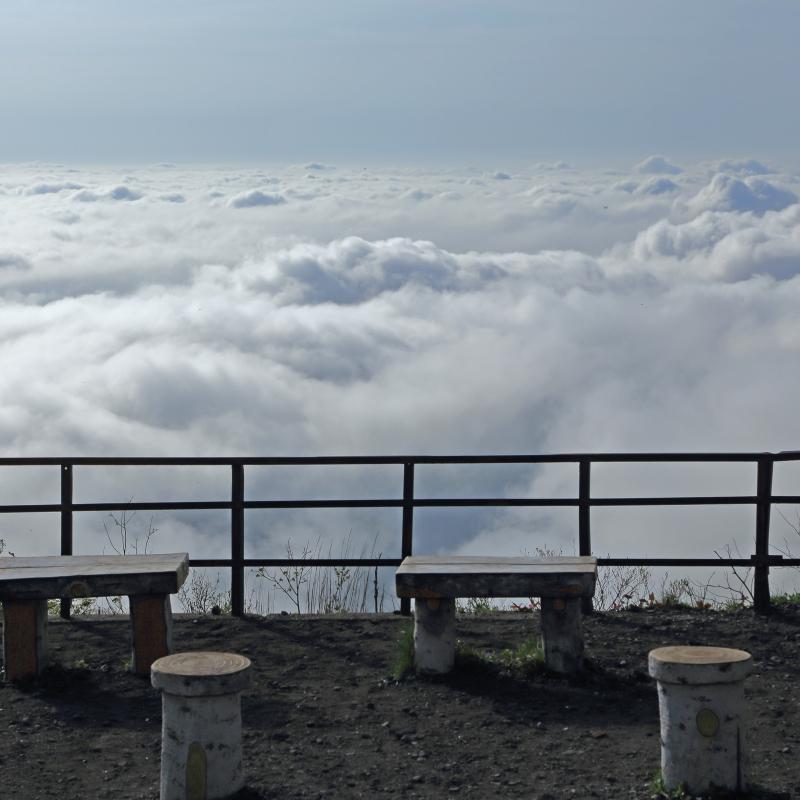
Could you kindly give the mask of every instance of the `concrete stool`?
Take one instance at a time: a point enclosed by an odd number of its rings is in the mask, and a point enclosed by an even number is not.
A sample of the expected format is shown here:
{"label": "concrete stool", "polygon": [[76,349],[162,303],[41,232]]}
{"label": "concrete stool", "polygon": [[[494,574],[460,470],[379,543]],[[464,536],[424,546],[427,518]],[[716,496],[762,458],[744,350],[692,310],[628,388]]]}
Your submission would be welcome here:
{"label": "concrete stool", "polygon": [[746,790],[744,732],[744,680],[752,668],[752,656],[745,651],[720,647],[672,646],[653,650],[649,654],[649,674],[658,681],[661,740],[661,766],[664,785],[671,790],[683,785],[691,795],[704,794],[712,788],[737,791]]}
{"label": "concrete stool", "polygon": [[154,687],[162,690],[162,738],[160,800],[216,800],[234,795],[244,784],[241,748],[241,693],[248,683],[251,660],[237,654],[213,652],[188,652],[158,658],[152,665],[151,680]]}

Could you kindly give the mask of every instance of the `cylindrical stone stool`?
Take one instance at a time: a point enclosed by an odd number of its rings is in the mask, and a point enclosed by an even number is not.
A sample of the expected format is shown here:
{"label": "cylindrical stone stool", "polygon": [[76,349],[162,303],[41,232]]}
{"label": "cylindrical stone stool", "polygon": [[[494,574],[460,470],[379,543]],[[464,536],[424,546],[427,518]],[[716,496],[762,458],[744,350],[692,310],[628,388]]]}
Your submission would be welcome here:
{"label": "cylindrical stone stool", "polygon": [[661,765],[663,781],[667,789],[675,789],[682,785],[692,795],[703,794],[714,788],[737,791],[746,790],[744,731],[745,727],[744,680],[752,668],[752,656],[745,651],[718,647],[674,646],[655,649],[649,653],[649,672],[658,682],[661,740]]}
{"label": "cylindrical stone stool", "polygon": [[251,660],[237,654],[213,652],[190,652],[170,655],[157,659],[152,665],[151,678],[153,686],[162,690],[162,738],[160,800],[215,800],[232,796],[244,786],[241,746],[241,693],[248,683]]}
{"label": "cylindrical stone stool", "polygon": [[434,675],[448,673],[453,669],[455,656],[455,598],[434,598],[428,599],[416,598],[414,608],[414,665],[417,673]]}

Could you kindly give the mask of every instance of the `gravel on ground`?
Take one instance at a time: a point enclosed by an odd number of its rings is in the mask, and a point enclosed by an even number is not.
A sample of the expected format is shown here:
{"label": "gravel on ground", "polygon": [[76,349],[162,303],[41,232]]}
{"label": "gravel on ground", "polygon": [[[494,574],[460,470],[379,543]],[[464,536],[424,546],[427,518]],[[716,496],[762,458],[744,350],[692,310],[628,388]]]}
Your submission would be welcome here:
{"label": "gravel on ground", "polygon": [[[745,684],[750,718],[747,745],[754,798],[800,798],[800,713],[797,706],[800,671],[800,607],[783,606],[767,617],[748,610],[726,611],[660,607],[595,614],[584,619],[588,668],[580,678],[566,679],[539,669],[524,671],[475,654],[493,653],[539,637],[539,613],[464,614],[456,624],[462,650],[453,675],[437,680],[391,677],[401,637],[411,620],[398,615],[226,617],[175,617],[175,650],[227,650],[247,655],[253,662],[251,686],[242,697],[244,758],[247,783],[242,798],[283,800],[387,797],[558,800],[562,798],[654,798],[650,785],[659,768],[659,725],[656,686],[647,674],[647,654],[652,648],[672,644],[704,644],[744,648],[753,654],[756,668]],[[0,683],[0,799],[5,800],[125,800],[158,798],[161,715],[160,697],[147,680],[129,673],[129,625],[126,617],[74,617],[70,620],[51,619],[48,628],[52,666],[40,680],[22,685]]]}

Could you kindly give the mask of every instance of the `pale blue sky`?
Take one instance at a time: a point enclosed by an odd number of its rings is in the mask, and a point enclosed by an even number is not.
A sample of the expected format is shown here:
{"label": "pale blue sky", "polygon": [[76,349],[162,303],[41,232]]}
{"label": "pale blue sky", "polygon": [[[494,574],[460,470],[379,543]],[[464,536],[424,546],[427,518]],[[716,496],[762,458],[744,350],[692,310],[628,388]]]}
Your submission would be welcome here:
{"label": "pale blue sky", "polygon": [[735,155],[781,158],[794,154],[800,122],[798,48],[800,5],[796,0],[611,1],[591,0],[405,0],[401,3],[384,0],[137,0],[4,0],[0,30],[0,161],[43,159],[94,161],[141,160],[187,161],[385,159],[436,162],[469,159],[634,159],[659,151],[678,158]]}

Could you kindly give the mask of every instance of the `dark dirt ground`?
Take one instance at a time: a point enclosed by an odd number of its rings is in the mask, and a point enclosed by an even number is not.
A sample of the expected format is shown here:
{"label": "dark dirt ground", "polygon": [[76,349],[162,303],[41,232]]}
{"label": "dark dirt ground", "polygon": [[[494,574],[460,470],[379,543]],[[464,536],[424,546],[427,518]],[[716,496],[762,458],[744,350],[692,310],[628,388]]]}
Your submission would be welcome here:
{"label": "dark dirt ground", "polygon": [[[248,784],[243,797],[257,799],[410,797],[415,798],[652,798],[648,785],[659,767],[658,709],[655,685],[646,675],[648,650],[658,646],[680,643],[738,646],[752,653],[757,666],[746,684],[751,720],[748,742],[751,780],[760,787],[755,797],[800,799],[800,716],[797,681],[800,674],[800,607],[784,607],[765,619],[748,610],[725,612],[655,608],[593,615],[584,622],[589,671],[578,681],[538,672],[528,676],[464,657],[447,680],[393,680],[390,676],[401,630],[409,621],[393,614],[364,616],[176,617],[175,650],[228,650],[248,655],[253,661],[251,688],[242,697],[244,760]],[[147,680],[128,674],[128,618],[79,618],[49,621],[50,656],[56,664],[39,682],[28,686],[0,684],[0,794],[1,800],[158,798],[161,700]],[[470,647],[499,649],[539,635],[539,614],[510,613],[460,616],[457,636]]]}

